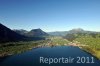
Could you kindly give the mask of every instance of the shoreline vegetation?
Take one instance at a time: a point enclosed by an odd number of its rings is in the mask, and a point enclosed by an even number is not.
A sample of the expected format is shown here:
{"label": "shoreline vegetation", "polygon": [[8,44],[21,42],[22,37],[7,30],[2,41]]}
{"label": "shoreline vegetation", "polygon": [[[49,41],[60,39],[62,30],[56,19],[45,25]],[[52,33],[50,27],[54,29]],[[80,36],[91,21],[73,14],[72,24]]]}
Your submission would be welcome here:
{"label": "shoreline vegetation", "polygon": [[98,58],[100,61],[100,38],[96,37],[98,38],[87,37],[89,38],[85,37],[81,37],[81,38],[74,39],[79,42],[81,43],[79,44],[83,44],[87,46],[82,46],[81,48],[87,52]]}
{"label": "shoreline vegetation", "polygon": [[0,44],[0,57],[3,57],[16,54],[22,53],[32,49],[38,48],[40,45],[41,43],[41,45],[47,41],[41,40],[39,41],[32,41],[24,42],[26,41],[22,42],[24,41],[16,42],[11,42]]}
{"label": "shoreline vegetation", "polygon": [[[32,41],[28,41],[24,42],[26,41],[14,42],[0,43],[0,57],[3,57],[12,55],[22,53],[27,51],[30,50],[37,48],[44,47],[51,47],[64,45],[64,44],[67,45],[68,41],[65,39],[60,38],[62,37],[52,37],[51,39],[51,36],[49,40],[48,37],[46,40]],[[65,43],[66,43],[67,44],[65,44]]]}
{"label": "shoreline vegetation", "polygon": [[[100,45],[98,43],[100,43],[100,39],[99,41],[100,38],[97,38],[93,39],[93,37],[91,41],[90,38],[84,38],[86,37],[82,38],[78,38],[72,41],[72,42],[65,39],[61,37],[48,37],[46,40],[34,41],[22,42],[24,41],[16,42],[9,42],[4,44],[0,44],[0,57],[5,57],[11,55],[22,53],[36,48],[44,47],[48,47],[63,46],[76,46],[87,52],[91,54],[100,60],[100,48],[99,50]],[[99,42],[94,44],[96,45],[94,46],[93,44],[89,44],[93,42],[92,41],[94,42],[94,40],[97,40],[95,42]],[[98,48],[97,45],[97,43],[98,44]]]}

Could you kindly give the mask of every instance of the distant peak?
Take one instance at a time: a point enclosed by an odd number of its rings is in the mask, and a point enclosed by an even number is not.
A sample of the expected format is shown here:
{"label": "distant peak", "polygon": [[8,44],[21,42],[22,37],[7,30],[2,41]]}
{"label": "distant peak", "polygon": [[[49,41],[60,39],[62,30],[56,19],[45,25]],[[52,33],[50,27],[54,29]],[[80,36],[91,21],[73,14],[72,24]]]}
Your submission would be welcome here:
{"label": "distant peak", "polygon": [[81,28],[75,28],[71,30],[80,31],[85,31]]}
{"label": "distant peak", "polygon": [[39,28],[35,29],[30,30],[32,31],[43,31]]}

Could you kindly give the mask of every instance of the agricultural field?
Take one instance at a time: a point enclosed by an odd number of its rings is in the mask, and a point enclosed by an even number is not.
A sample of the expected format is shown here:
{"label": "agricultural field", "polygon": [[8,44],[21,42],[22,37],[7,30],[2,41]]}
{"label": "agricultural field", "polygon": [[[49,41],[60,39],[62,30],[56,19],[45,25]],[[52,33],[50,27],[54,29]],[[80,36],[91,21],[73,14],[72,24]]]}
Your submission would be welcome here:
{"label": "agricultural field", "polygon": [[65,46],[63,45],[68,45],[69,42],[71,42],[61,37],[52,37],[50,38],[51,40],[51,44],[56,45]]}

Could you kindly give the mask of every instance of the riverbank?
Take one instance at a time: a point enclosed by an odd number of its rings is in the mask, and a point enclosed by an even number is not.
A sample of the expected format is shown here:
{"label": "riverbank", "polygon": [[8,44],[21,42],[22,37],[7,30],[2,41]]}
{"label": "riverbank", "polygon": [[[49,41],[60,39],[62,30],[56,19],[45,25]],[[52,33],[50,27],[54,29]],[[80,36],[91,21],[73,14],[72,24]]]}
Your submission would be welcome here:
{"label": "riverbank", "polygon": [[[17,42],[10,42],[2,44],[0,44],[0,57],[3,57],[16,54],[22,53],[28,51],[32,49],[43,47],[48,47],[63,46],[74,46],[81,47],[81,49],[89,53],[90,53],[99,59],[100,59],[100,52],[99,48],[98,50],[99,46],[97,47],[96,45],[92,44],[94,46],[90,46],[92,45],[87,43],[90,41],[91,42],[89,39],[87,42],[87,38],[83,40],[82,38],[79,38],[72,42],[69,41],[60,37],[51,37],[46,40],[36,41],[22,42],[23,41]],[[97,48],[94,48],[95,45]],[[93,38],[92,42],[94,40]]]}
{"label": "riverbank", "polygon": [[47,42],[48,41],[42,40],[38,41],[34,41],[22,42],[23,41],[17,42],[12,42],[4,43],[0,44],[0,57],[3,57],[16,54],[22,53],[32,49],[35,48],[41,47],[41,44],[43,44]]}
{"label": "riverbank", "polygon": [[22,42],[24,41],[16,42],[12,42],[4,43],[0,44],[0,57],[5,57],[11,55],[22,53],[28,51],[32,49],[43,47],[48,47],[61,46],[68,46],[66,45],[70,42],[69,41],[60,37],[50,37],[46,40],[35,41],[31,41],[25,42],[26,41]]}
{"label": "riverbank", "polygon": [[87,44],[83,44],[77,41],[73,41],[73,42],[68,43],[68,46],[76,46],[85,51],[88,53],[89,53],[94,56],[98,59],[100,60],[100,50],[96,48],[93,47],[89,44],[85,45]]}
{"label": "riverbank", "polygon": [[100,38],[96,38],[88,37],[89,38],[85,37],[80,37],[82,38],[78,38],[74,40],[80,42],[80,44],[84,45],[88,45],[87,46],[83,46],[82,49],[89,53],[90,53],[99,59],[100,59]]}
{"label": "riverbank", "polygon": [[93,48],[86,46],[88,47],[81,47],[81,49],[89,53],[94,56],[98,59],[100,60],[100,51],[97,50]]}

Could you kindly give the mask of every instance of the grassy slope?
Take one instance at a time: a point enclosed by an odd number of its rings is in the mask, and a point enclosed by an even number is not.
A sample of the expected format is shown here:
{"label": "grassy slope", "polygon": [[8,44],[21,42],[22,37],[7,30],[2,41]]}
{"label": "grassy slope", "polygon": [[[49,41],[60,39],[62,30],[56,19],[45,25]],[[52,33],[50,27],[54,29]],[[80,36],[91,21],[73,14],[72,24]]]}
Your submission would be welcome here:
{"label": "grassy slope", "polygon": [[75,39],[75,40],[79,42],[81,43],[79,44],[83,44],[88,45],[81,48],[83,48],[83,49],[95,56],[100,59],[100,38],[96,38],[88,37],[83,37]]}

